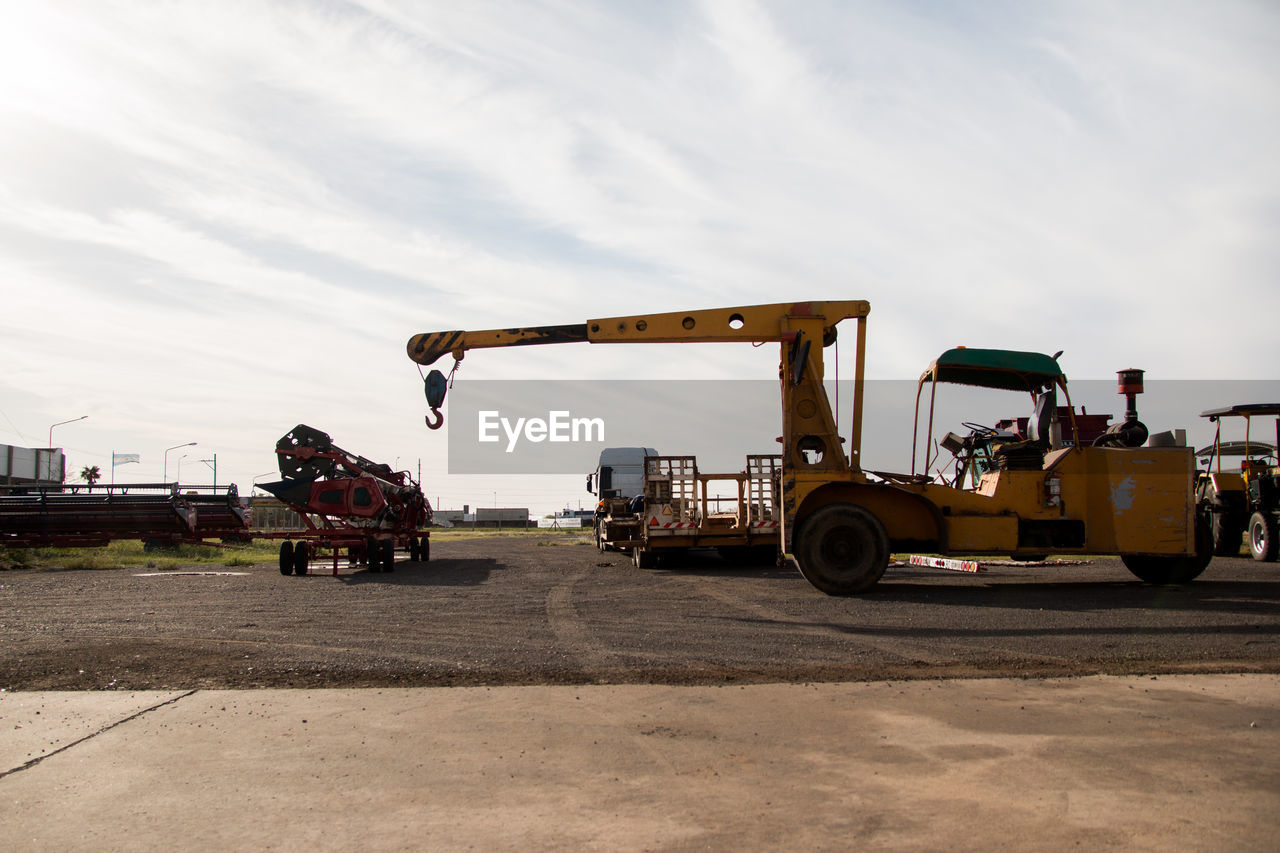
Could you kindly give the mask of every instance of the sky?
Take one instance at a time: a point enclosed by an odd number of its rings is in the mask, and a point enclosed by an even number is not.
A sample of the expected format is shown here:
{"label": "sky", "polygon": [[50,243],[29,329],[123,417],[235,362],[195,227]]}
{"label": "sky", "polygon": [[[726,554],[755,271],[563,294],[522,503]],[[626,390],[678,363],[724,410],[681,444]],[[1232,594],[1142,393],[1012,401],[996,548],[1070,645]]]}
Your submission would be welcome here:
{"label": "sky", "polygon": [[[787,2],[783,0],[580,2],[103,2],[0,0],[0,443],[42,448],[52,433],[72,473],[96,463],[110,481],[112,451],[139,453],[142,461],[114,469],[116,482],[210,482],[216,454],[219,483],[275,479],[274,442],[299,422],[327,431],[340,447],[420,475],[433,504],[527,506],[538,512],[589,501],[579,477],[450,476],[443,432],[428,432],[420,377],[404,346],[415,332],[564,323],[635,313],[818,299],[869,299],[868,377],[913,380],[941,350],[958,344],[1056,352],[1070,378],[1102,379],[1135,365],[1153,379],[1278,379],[1272,319],[1280,312],[1280,6],[1270,2]],[[768,378],[776,374],[777,350],[722,344],[618,347],[580,345],[471,352],[456,379]]]}

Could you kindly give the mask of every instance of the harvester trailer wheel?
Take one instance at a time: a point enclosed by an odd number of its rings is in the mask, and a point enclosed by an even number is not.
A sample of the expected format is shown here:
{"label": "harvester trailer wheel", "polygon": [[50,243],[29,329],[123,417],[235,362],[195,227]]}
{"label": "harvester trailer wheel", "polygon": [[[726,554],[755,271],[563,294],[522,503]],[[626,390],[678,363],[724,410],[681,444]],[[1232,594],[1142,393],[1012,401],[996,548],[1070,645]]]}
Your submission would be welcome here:
{"label": "harvester trailer wheel", "polygon": [[395,560],[395,541],[392,539],[381,540],[380,545],[382,557],[382,571],[389,573],[394,572]]}
{"label": "harvester trailer wheel", "polygon": [[1265,562],[1276,561],[1280,543],[1277,534],[1277,521],[1271,514],[1259,511],[1254,513],[1249,520],[1248,533],[1249,551],[1254,560]]}
{"label": "harvester trailer wheel", "polygon": [[293,568],[293,542],[286,540],[281,543],[279,551],[279,567],[281,574],[286,575],[292,574]]}
{"label": "harvester trailer wheel", "polygon": [[419,561],[420,555],[420,549],[419,540],[415,537],[410,537],[408,545],[408,551],[411,560],[415,562]]}
{"label": "harvester trailer wheel", "polygon": [[890,553],[889,539],[883,526],[873,513],[860,506],[846,503],[833,503],[820,508],[803,521],[799,528],[793,553],[801,574],[816,588],[830,595],[852,595],[870,590],[881,579],[888,565]]}
{"label": "harvester trailer wheel", "polygon": [[378,541],[372,538],[367,538],[365,544],[365,556],[367,563],[369,573],[379,573],[381,570],[381,553]]}
{"label": "harvester trailer wheel", "polygon": [[303,541],[296,544],[293,551],[293,571],[296,576],[301,576],[306,575],[308,570],[309,548],[307,543]]}
{"label": "harvester trailer wheel", "polygon": [[430,561],[430,538],[428,536],[420,538],[420,561],[425,563]]}
{"label": "harvester trailer wheel", "polygon": [[1195,556],[1173,557],[1130,555],[1121,555],[1122,562],[1135,576],[1148,583],[1160,585],[1185,583],[1193,580],[1201,574],[1212,559],[1214,545],[1211,525],[1202,513],[1197,513],[1195,524]]}

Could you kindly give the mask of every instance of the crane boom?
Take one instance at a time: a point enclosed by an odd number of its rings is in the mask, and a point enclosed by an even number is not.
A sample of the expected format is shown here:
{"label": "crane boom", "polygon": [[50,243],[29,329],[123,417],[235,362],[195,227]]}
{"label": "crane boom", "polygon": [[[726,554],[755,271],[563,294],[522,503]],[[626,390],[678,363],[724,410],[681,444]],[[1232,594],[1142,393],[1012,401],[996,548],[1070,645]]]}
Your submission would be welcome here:
{"label": "crane boom", "polygon": [[823,321],[824,338],[829,338],[836,324],[844,319],[865,318],[871,309],[868,301],[846,301],[781,303],[683,312],[670,312],[590,320],[585,323],[472,331],[431,332],[414,335],[408,342],[407,351],[412,361],[429,366],[449,352],[459,359],[469,349],[584,342],[599,343],[748,342],[793,341],[800,326],[792,321],[819,318]]}

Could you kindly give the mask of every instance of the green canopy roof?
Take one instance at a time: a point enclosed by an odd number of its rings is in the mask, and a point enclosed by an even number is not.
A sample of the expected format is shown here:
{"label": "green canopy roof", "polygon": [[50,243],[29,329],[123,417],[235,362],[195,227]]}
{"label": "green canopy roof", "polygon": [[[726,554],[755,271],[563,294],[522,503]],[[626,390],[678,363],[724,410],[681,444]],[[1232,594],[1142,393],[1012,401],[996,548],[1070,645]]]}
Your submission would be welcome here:
{"label": "green canopy roof", "polygon": [[1243,417],[1258,416],[1280,415],[1280,404],[1274,403],[1256,403],[1252,404],[1240,404],[1207,410],[1201,413],[1201,417],[1214,418],[1237,416]]}
{"label": "green canopy roof", "polygon": [[921,382],[933,381],[1011,390],[1036,391],[1052,387],[1058,382],[1066,383],[1066,379],[1055,358],[1043,353],[1002,350],[961,348],[949,349],[938,357],[921,377]]}

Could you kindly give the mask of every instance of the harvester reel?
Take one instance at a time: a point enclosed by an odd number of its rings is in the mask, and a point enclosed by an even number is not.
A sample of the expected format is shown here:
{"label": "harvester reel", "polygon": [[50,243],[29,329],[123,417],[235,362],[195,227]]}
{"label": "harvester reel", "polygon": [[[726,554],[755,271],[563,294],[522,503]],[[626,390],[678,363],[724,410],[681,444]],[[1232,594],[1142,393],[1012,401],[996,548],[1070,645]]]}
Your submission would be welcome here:
{"label": "harvester reel", "polygon": [[319,479],[330,475],[334,468],[335,463],[330,459],[319,457],[307,459],[281,452],[305,448],[320,453],[328,453],[334,448],[330,436],[324,432],[305,425],[299,424],[277,442],[278,461],[281,474],[285,479]]}

